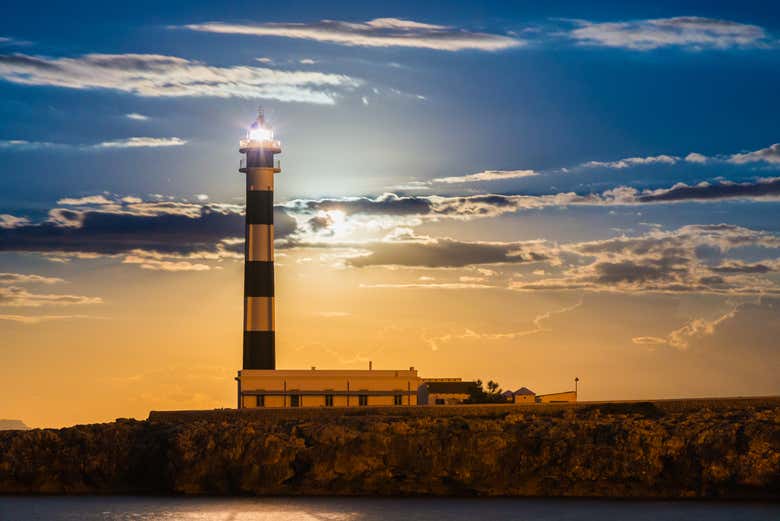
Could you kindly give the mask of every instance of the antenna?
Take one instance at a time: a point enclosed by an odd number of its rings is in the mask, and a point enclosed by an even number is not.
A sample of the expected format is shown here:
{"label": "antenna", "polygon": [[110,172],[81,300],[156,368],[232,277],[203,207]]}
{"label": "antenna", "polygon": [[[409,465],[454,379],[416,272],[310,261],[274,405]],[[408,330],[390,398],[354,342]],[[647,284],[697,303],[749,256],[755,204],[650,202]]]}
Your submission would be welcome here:
{"label": "antenna", "polygon": [[258,121],[263,122],[264,122],[264,110],[261,104],[259,107],[258,105]]}

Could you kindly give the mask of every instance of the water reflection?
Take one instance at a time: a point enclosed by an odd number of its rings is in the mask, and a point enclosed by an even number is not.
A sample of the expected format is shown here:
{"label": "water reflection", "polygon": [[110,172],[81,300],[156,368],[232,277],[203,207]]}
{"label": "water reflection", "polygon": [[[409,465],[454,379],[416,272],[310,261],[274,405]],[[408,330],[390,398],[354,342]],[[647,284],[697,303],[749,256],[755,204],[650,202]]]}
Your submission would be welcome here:
{"label": "water reflection", "polygon": [[223,521],[437,521],[445,520],[528,521],[601,521],[605,520],[648,521],[723,521],[737,519],[741,521],[775,521],[780,519],[780,504],[756,503],[666,502],[537,499],[365,498],[272,498],[254,499],[125,497],[90,497],[0,497],[0,520],[5,521]]}

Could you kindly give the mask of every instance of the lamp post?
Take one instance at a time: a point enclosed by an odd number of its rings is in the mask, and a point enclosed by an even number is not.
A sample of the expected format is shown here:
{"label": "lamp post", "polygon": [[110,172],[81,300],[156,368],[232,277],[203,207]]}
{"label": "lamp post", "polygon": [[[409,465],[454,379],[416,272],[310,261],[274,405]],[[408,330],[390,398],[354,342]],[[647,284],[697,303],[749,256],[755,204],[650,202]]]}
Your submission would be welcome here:
{"label": "lamp post", "polygon": [[576,376],[574,380],[575,382],[575,395],[577,395],[578,391],[578,383],[580,379],[577,377]]}

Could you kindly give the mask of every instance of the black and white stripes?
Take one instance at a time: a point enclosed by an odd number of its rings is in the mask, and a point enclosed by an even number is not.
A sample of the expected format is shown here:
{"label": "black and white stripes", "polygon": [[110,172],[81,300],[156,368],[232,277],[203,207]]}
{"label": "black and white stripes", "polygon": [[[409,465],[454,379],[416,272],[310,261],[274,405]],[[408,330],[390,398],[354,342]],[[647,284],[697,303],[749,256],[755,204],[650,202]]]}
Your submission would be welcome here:
{"label": "black and white stripes", "polygon": [[241,153],[246,153],[246,164],[241,169],[247,176],[246,209],[246,225],[244,295],[244,318],[243,369],[275,369],[274,287],[274,254],[273,199],[274,173],[280,171],[274,164],[274,154],[281,152],[277,141],[242,141]]}

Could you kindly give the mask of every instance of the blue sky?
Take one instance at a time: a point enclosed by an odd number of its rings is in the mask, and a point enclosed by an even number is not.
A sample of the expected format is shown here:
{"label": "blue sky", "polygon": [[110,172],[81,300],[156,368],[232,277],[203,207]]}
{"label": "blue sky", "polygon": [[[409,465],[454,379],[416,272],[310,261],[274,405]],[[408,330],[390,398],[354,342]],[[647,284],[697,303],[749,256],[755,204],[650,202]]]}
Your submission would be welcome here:
{"label": "blue sky", "polygon": [[[278,267],[293,289],[311,277],[338,280],[342,309],[324,303],[333,286],[310,287],[310,306],[281,301],[280,318],[294,328],[334,328],[327,350],[346,364],[362,364],[368,356],[402,366],[419,356],[431,374],[446,347],[463,354],[476,341],[489,342],[495,357],[509,349],[533,350],[545,377],[516,368],[491,375],[517,384],[562,385],[557,375],[578,372],[577,367],[549,368],[573,331],[555,322],[592,326],[593,316],[626,315],[619,331],[608,328],[577,349],[600,382],[591,397],[719,393],[717,388],[698,387],[682,377],[670,387],[656,375],[644,381],[642,367],[684,367],[692,374],[714,364],[710,377],[724,379],[737,358],[747,365],[731,387],[748,394],[778,391],[764,362],[780,360],[769,339],[777,317],[780,187],[780,122],[776,110],[780,81],[780,9],[769,2],[447,2],[287,2],[269,7],[254,2],[37,3],[3,6],[0,23],[0,249],[0,333],[46,357],[44,345],[70,327],[109,332],[124,315],[144,317],[143,295],[160,287],[197,287],[207,294],[238,284],[243,187],[236,144],[262,104],[284,146],[276,193],[279,251],[290,257]],[[377,339],[354,332],[347,343],[338,316],[377,327],[404,327],[411,339],[407,352],[380,355],[364,348]],[[238,351],[214,358],[204,340],[237,344],[240,328],[226,309],[218,327],[203,323],[190,342],[203,342],[202,365],[234,367]],[[306,335],[280,332],[282,363],[309,367],[321,353]],[[469,303],[488,311],[464,320],[424,314],[443,301]],[[0,363],[26,371],[35,360],[19,355],[19,348],[0,353]],[[164,363],[169,367],[188,366],[186,345],[171,345]],[[229,392],[217,387],[188,406],[218,405]],[[496,369],[486,366],[475,375],[465,358],[447,370],[479,378]],[[357,313],[368,292],[384,325]],[[397,305],[412,292],[422,307],[414,318]],[[733,339],[758,329],[767,334],[734,351]],[[186,302],[169,308],[171,323],[191,312]],[[119,391],[131,412],[143,409],[126,388]],[[659,314],[652,325],[640,325],[649,308]],[[613,380],[604,376],[617,367],[629,377]],[[111,414],[97,405],[85,418]],[[240,306],[240,288],[226,300]],[[116,287],[133,288],[126,299]],[[106,340],[94,332],[94,346]]]}

